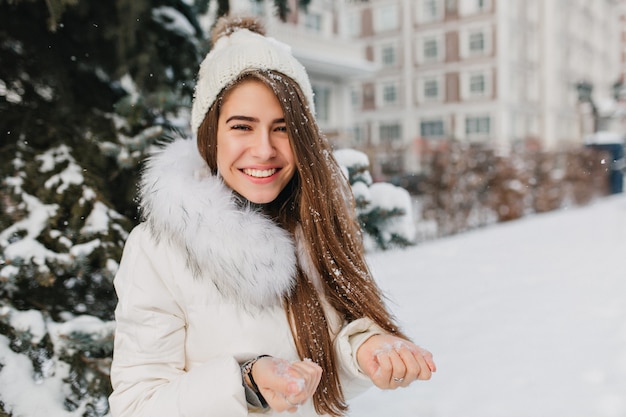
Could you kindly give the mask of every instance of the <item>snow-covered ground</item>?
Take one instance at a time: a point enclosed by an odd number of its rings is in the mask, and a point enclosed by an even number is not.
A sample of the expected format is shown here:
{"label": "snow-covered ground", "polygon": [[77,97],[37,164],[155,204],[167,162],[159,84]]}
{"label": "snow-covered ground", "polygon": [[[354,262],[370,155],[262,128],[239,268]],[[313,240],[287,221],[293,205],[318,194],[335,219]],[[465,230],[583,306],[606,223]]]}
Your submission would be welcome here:
{"label": "snow-covered ground", "polygon": [[[434,354],[439,369],[431,381],[416,383],[405,389],[383,392],[374,388],[352,401],[351,417],[626,417],[626,194],[596,200],[588,206],[565,209],[425,243],[408,249],[371,253],[369,259],[374,272],[390,299],[391,306],[408,334]],[[57,369],[57,376],[42,383],[32,382],[32,369],[28,360],[11,352],[5,338],[0,337],[0,357],[7,359],[0,378],[0,392],[20,404],[14,411],[25,417],[82,415],[82,410],[69,412],[62,410],[60,384],[66,368]],[[30,330],[41,328],[40,317],[25,313],[19,316]]]}
{"label": "snow-covered ground", "polygon": [[543,214],[423,244],[409,249],[372,254],[370,260],[374,272],[392,300],[392,307],[405,329],[418,343],[432,351],[439,369],[431,381],[415,383],[409,388],[386,392],[372,389],[351,402],[352,417],[626,417],[626,194],[599,199],[590,205]]}

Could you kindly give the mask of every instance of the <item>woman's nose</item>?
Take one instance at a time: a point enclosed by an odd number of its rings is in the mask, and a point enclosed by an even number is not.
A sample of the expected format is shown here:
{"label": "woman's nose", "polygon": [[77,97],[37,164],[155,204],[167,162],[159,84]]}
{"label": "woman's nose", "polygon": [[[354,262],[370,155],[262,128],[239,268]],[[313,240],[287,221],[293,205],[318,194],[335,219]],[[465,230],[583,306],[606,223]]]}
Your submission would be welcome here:
{"label": "woman's nose", "polygon": [[259,131],[257,136],[255,138],[252,151],[254,156],[258,157],[260,159],[269,159],[275,156],[276,152],[275,148],[273,144],[270,132],[264,131]]}

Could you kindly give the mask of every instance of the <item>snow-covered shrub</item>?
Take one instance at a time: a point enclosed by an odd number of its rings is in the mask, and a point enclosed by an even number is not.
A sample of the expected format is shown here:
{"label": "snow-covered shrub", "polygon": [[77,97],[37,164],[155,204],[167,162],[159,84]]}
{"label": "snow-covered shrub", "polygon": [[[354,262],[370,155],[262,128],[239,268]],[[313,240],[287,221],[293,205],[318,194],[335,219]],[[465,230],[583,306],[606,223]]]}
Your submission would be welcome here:
{"label": "snow-covered shrub", "polygon": [[413,245],[415,238],[415,226],[411,198],[406,190],[389,183],[373,183],[369,170],[369,159],[365,153],[351,149],[342,149],[334,151],[334,156],[347,174],[356,201],[357,213],[363,230],[366,246],[370,250],[375,248],[386,249],[393,247]]}
{"label": "snow-covered shrub", "polygon": [[0,326],[3,330],[0,336],[0,385],[2,389],[2,399],[0,415],[37,416],[45,409],[45,414],[52,417],[71,416],[105,416],[108,412],[108,396],[111,391],[109,372],[113,343],[114,322],[101,320],[92,316],[74,316],[67,314],[63,323],[55,322],[44,312],[34,309],[22,311],[5,306],[0,309]]}

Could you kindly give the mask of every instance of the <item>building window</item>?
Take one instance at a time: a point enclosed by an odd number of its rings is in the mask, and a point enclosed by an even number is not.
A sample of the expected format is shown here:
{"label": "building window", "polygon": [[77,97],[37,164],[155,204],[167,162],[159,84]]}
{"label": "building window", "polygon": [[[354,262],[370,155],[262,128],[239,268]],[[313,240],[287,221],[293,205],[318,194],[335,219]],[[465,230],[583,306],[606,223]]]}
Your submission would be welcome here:
{"label": "building window", "polygon": [[418,100],[427,102],[430,101],[440,101],[443,96],[443,81],[442,77],[429,77],[423,79],[421,84],[422,86],[422,91]]}
{"label": "building window", "polygon": [[250,2],[250,13],[254,15],[255,16],[264,16],[265,14],[264,3],[262,2],[252,1],[254,2]]}
{"label": "building window", "polygon": [[398,29],[399,25],[398,7],[395,3],[377,8],[374,12],[374,28],[376,32],[380,32],[394,30]]}
{"label": "building window", "polygon": [[361,35],[361,14],[354,12],[348,15],[348,33],[350,37],[356,38]]}
{"label": "building window", "polygon": [[486,84],[485,75],[481,73],[471,74],[469,78],[469,92],[471,96],[482,96],[486,94]]}
{"label": "building window", "polygon": [[443,0],[419,0],[418,7],[415,8],[416,14],[417,22],[422,23],[427,23],[434,22],[442,20],[444,15],[443,6]]}
{"label": "building window", "polygon": [[440,95],[439,87],[439,83],[437,79],[428,79],[424,81],[424,100],[435,100],[439,99]]}
{"label": "building window", "polygon": [[322,17],[320,14],[312,13],[306,13],[305,16],[305,26],[308,30],[320,33],[322,32]]}
{"label": "building window", "polygon": [[491,130],[491,121],[489,116],[479,116],[477,117],[467,117],[465,121],[466,134],[469,136],[479,136],[486,135],[490,134]]}
{"label": "building window", "polygon": [[314,85],[313,88],[314,98],[314,102],[316,113],[316,117],[318,121],[324,122],[328,122],[330,114],[330,102],[331,90],[329,86],[324,86]]}
{"label": "building window", "polygon": [[441,19],[443,15],[441,7],[441,0],[423,0],[422,6],[422,15],[420,21],[423,22],[431,22],[436,21]]}
{"label": "building window", "polygon": [[396,123],[390,124],[381,124],[379,128],[379,134],[381,142],[393,142],[401,140],[401,128],[400,124]]}
{"label": "building window", "polygon": [[485,45],[485,33],[481,31],[477,32],[473,32],[469,34],[469,53],[473,55],[480,54],[484,54],[486,50]]}
{"label": "building window", "polygon": [[432,20],[437,17],[437,0],[424,0],[424,15],[426,18],[430,18]]}
{"label": "building window", "polygon": [[423,53],[425,61],[434,61],[439,59],[439,53],[438,42],[436,38],[429,38],[424,40],[423,47]]}
{"label": "building window", "polygon": [[440,118],[435,120],[428,120],[420,122],[420,133],[422,137],[427,138],[440,138],[445,136],[444,122]]}
{"label": "building window", "polygon": [[488,98],[493,94],[492,75],[493,70],[489,68],[481,69],[482,70],[477,69],[471,72],[465,73],[462,74],[462,98],[466,99]]}
{"label": "building window", "polygon": [[353,129],[353,141],[355,145],[363,145],[366,143],[365,130],[363,127],[359,126],[355,126]]}
{"label": "building window", "polygon": [[445,53],[444,39],[442,34],[430,34],[428,35],[418,37],[415,42],[416,48],[416,58],[417,63],[433,63],[442,61]]}
{"label": "building window", "polygon": [[432,75],[418,78],[415,83],[416,86],[417,102],[429,102],[442,101],[445,94],[444,75]]}
{"label": "building window", "polygon": [[383,105],[389,105],[396,104],[398,100],[398,94],[397,87],[395,83],[389,83],[384,85],[383,86],[382,93],[383,101]]}
{"label": "building window", "polygon": [[383,65],[387,67],[395,66],[396,62],[396,48],[392,45],[387,45],[382,47],[381,52],[381,60]]}
{"label": "building window", "polygon": [[461,55],[464,57],[486,56],[492,53],[492,44],[493,28],[490,26],[483,26],[479,28],[475,27],[461,32],[462,39],[461,44]]}
{"label": "building window", "polygon": [[362,101],[362,97],[360,89],[354,87],[351,91],[351,101],[352,107],[353,109],[357,109],[361,108],[363,104]]}
{"label": "building window", "polygon": [[485,12],[489,10],[491,6],[491,0],[459,0],[459,10],[461,15],[468,15]]}

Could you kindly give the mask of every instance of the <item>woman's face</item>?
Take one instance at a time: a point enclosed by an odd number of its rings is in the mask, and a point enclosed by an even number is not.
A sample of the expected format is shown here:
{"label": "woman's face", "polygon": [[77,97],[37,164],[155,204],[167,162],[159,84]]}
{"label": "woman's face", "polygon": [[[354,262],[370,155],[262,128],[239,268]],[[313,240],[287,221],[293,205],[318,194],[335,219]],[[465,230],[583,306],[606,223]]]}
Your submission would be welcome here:
{"label": "woman's face", "polygon": [[283,112],[278,100],[271,89],[259,81],[253,80],[245,80],[235,87],[225,96],[219,116],[217,132],[217,165],[224,182],[235,191],[253,203],[263,204],[273,201],[293,177],[295,170],[295,161],[287,131]]}

